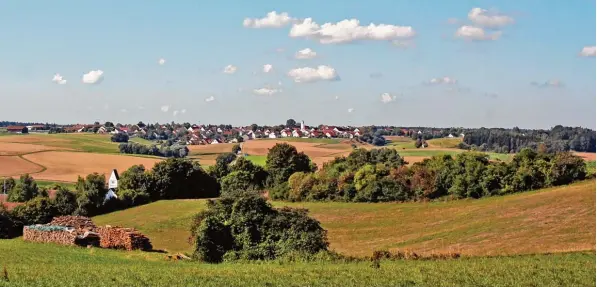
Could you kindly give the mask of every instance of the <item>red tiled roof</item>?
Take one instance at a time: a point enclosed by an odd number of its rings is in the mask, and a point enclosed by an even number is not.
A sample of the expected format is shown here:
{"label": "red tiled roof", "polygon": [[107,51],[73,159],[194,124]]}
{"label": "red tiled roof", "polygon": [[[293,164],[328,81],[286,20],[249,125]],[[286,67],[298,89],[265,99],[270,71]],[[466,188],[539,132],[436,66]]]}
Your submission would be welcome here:
{"label": "red tiled roof", "polygon": [[24,126],[9,126],[5,129],[10,130],[21,130],[26,127]]}

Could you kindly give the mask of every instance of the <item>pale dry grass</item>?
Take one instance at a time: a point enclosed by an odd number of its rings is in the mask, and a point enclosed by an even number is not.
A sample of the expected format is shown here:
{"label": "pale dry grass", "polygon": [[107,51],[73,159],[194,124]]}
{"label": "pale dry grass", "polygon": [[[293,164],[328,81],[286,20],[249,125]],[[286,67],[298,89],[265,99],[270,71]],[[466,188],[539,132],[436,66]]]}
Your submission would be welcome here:
{"label": "pale dry grass", "polygon": [[46,170],[33,176],[36,179],[53,180],[71,182],[76,181],[78,175],[85,176],[93,172],[104,173],[108,178],[113,168],[121,172],[133,165],[142,164],[148,169],[152,168],[155,163],[161,161],[160,159],[118,155],[99,154],[76,152],[65,152],[49,151],[24,155],[23,157],[47,168]]}
{"label": "pale dry grass", "polygon": [[586,161],[595,161],[596,159],[596,153],[582,152],[573,152],[573,154],[574,154],[581,157]]}

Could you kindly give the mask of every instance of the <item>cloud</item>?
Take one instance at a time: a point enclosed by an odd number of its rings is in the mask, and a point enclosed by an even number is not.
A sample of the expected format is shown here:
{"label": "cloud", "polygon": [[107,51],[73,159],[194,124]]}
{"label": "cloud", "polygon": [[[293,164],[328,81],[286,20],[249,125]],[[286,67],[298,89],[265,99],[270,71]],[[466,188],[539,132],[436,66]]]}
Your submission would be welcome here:
{"label": "cloud", "polygon": [[278,86],[282,86],[283,85],[282,81],[278,81]]}
{"label": "cloud", "polygon": [[179,112],[178,110],[174,110],[173,112],[173,116],[177,116]]}
{"label": "cloud", "polygon": [[249,28],[279,28],[287,25],[294,21],[295,19],[289,16],[289,14],[285,12],[279,14],[275,11],[270,11],[265,17],[261,18],[245,18],[243,22],[243,26]]}
{"label": "cloud", "polygon": [[457,80],[453,78],[445,76],[446,77],[437,78],[433,78],[429,80],[429,81],[425,83],[431,85],[452,84],[456,84],[457,82]]}
{"label": "cloud", "polygon": [[143,106],[138,106],[139,111],[140,110],[144,110],[146,108]]}
{"label": "cloud", "polygon": [[161,107],[161,111],[164,112],[168,112],[168,111],[170,107],[167,105],[165,105]]}
{"label": "cloud", "polygon": [[352,113],[354,110],[354,108],[350,108],[346,111],[348,111],[348,113]]}
{"label": "cloud", "polygon": [[341,97],[337,95],[336,95],[335,98],[335,100],[337,100]]}
{"label": "cloud", "polygon": [[531,85],[534,86],[541,88],[559,88],[564,87],[564,83],[559,80],[555,79],[550,79],[552,80],[548,80],[542,83],[539,83],[535,81],[531,82]]}
{"label": "cloud", "polygon": [[158,61],[159,66],[160,65],[164,65],[166,62],[166,60],[162,58],[161,57]]}
{"label": "cloud", "polygon": [[127,113],[127,109],[124,109],[124,108],[120,110],[120,112],[125,113]]}
{"label": "cloud", "polygon": [[270,96],[281,92],[281,90],[279,89],[275,89],[267,87],[263,87],[265,88],[254,89],[253,92],[254,94],[259,95],[265,95]]}
{"label": "cloud", "polygon": [[335,81],[340,79],[335,69],[329,66],[321,65],[316,68],[306,67],[302,68],[298,68],[290,70],[287,75],[291,78],[297,83],[305,83],[321,81]]}
{"label": "cloud", "polygon": [[269,73],[273,68],[274,67],[270,64],[265,64],[263,67],[263,72],[265,73]]}
{"label": "cloud", "polygon": [[373,73],[372,73],[368,76],[373,79],[378,79],[383,77],[383,74],[379,72],[375,72]]}
{"label": "cloud", "polygon": [[206,101],[204,102],[211,102],[215,100],[215,97],[214,96],[210,96],[204,100]]}
{"label": "cloud", "polygon": [[289,36],[295,38],[308,38],[317,40],[322,44],[338,44],[347,43],[355,41],[368,40],[373,40],[384,41],[411,38],[415,36],[415,30],[410,26],[401,26],[382,24],[377,25],[372,23],[367,26],[360,26],[360,21],[356,19],[346,19],[336,23],[327,23],[320,25],[313,21],[312,18],[306,18],[301,22],[293,24]]}
{"label": "cloud", "polygon": [[485,9],[479,8],[473,8],[468,14],[468,19],[478,26],[491,28],[495,28],[502,27],[514,23],[514,19],[511,17],[506,15],[500,14],[494,11],[489,11]]}
{"label": "cloud", "polygon": [[180,112],[183,114],[187,113],[186,112],[186,109],[182,109]]}
{"label": "cloud", "polygon": [[223,72],[227,74],[232,74],[236,72],[237,71],[237,67],[232,65],[228,65],[224,68]]}
{"label": "cloud", "polygon": [[387,93],[382,93],[380,97],[381,97],[381,102],[384,103],[388,103],[392,102],[396,100],[396,96],[392,96],[391,94]]}
{"label": "cloud", "polygon": [[462,26],[456,31],[455,36],[467,40],[479,41],[488,40],[496,40],[500,38],[503,32],[499,31],[491,33],[487,33],[483,28],[466,25]]}
{"label": "cloud", "polygon": [[299,51],[295,53],[295,58],[298,59],[312,59],[316,57],[317,55],[317,53],[311,49],[309,48],[304,48],[306,49],[299,50]]}
{"label": "cloud", "polygon": [[99,84],[103,80],[103,76],[104,72],[101,70],[91,70],[91,71],[87,73],[82,76],[82,82],[86,84]]}
{"label": "cloud", "polygon": [[595,57],[596,55],[596,46],[585,46],[581,51],[579,54],[580,56],[585,57]]}
{"label": "cloud", "polygon": [[67,83],[67,79],[66,81],[60,74],[55,74],[52,80],[54,82],[58,84],[63,85]]}

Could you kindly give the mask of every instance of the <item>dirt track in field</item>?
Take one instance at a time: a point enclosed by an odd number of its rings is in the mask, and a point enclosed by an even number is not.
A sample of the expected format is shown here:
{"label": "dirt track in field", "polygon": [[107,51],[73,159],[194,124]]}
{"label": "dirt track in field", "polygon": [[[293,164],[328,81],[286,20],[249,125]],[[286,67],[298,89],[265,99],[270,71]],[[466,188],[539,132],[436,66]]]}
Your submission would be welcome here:
{"label": "dirt track in field", "polygon": [[109,177],[112,169],[116,168],[120,173],[132,166],[138,164],[142,164],[148,169],[152,168],[154,164],[161,160],[157,159],[118,155],[100,154],[76,152],[63,152],[49,151],[30,154],[22,156],[26,159],[46,167],[45,171],[33,175],[34,179],[45,180],[51,180],[72,182],[76,181],[79,175],[84,176],[95,172],[102,173]]}

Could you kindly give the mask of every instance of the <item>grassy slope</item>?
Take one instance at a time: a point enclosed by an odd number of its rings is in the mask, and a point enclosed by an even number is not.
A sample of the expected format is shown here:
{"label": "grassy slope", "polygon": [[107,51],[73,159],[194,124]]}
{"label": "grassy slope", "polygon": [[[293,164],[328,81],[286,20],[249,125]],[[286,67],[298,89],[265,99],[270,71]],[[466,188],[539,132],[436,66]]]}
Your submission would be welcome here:
{"label": "grassy slope", "polygon": [[254,164],[262,166],[265,166],[266,162],[267,156],[263,155],[248,155],[250,156],[246,156],[245,158],[253,162]]}
{"label": "grassy slope", "polygon": [[[590,180],[568,186],[487,199],[426,203],[312,203],[292,203],[274,202],[275,206],[307,207],[313,216],[321,221],[328,233],[332,249],[345,254],[366,256],[378,249],[407,248],[422,252],[455,250],[468,255],[488,255],[589,250],[595,250],[595,180]],[[156,248],[172,251],[189,251],[191,247],[187,243],[188,225],[193,214],[201,210],[204,205],[204,200],[176,200],[158,202],[93,218],[96,223],[135,227],[148,235]]]}
{"label": "grassy slope", "polygon": [[470,258],[447,261],[382,261],[379,269],[374,269],[369,262],[349,263],[315,262],[311,263],[244,263],[204,264],[196,262],[167,262],[162,254],[68,247],[51,244],[26,243],[19,239],[9,240],[0,240],[0,261],[6,268],[9,281],[0,280],[0,286],[277,286],[595,286],[595,253],[583,253],[487,258]]}

